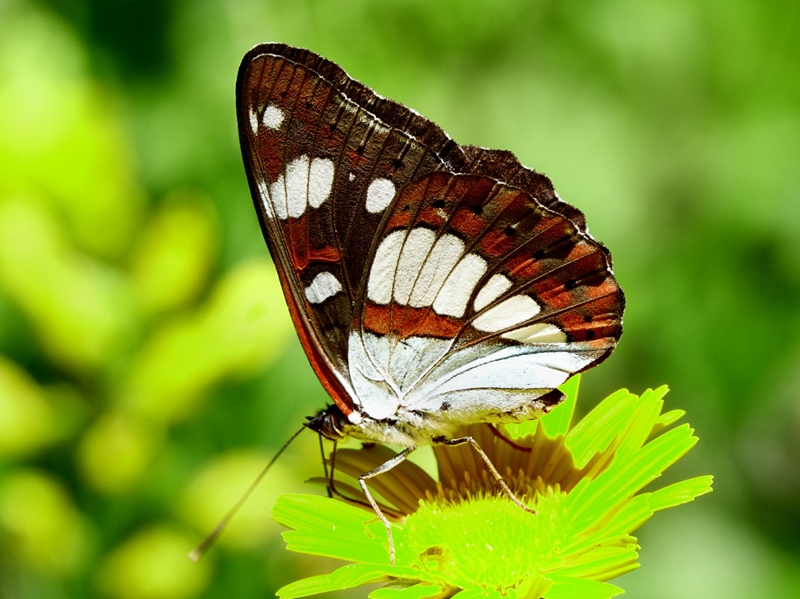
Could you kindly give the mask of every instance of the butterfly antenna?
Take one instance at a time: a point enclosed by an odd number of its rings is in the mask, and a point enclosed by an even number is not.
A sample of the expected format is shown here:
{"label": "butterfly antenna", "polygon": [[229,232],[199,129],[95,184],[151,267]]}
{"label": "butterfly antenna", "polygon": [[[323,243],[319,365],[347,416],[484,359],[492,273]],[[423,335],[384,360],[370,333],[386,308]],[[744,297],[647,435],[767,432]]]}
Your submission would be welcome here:
{"label": "butterfly antenna", "polygon": [[189,558],[194,562],[198,561],[216,541],[225,529],[230,521],[249,497],[273,465],[287,448],[299,435],[307,427],[303,426],[296,432],[291,437],[279,450],[259,474],[250,486],[241,497],[225,515],[210,534],[188,554]]}

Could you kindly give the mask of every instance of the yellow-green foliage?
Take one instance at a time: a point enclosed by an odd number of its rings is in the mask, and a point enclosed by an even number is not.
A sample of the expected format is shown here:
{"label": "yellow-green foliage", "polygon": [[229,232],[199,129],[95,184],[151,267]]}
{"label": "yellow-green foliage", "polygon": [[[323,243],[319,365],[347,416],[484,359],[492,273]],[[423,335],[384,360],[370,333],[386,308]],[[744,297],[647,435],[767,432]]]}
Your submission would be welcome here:
{"label": "yellow-green foliage", "polygon": [[[89,78],[87,58],[78,40],[62,23],[34,11],[21,11],[10,20],[0,20],[0,228],[0,316],[4,333],[28,340],[34,346],[17,357],[0,355],[0,572],[0,596],[21,592],[4,574],[44,581],[54,589],[74,588],[121,599],[198,597],[209,584],[211,562],[192,565],[185,555],[263,465],[266,454],[234,452],[194,471],[178,468],[180,478],[159,500],[152,497],[159,487],[153,478],[176,453],[172,430],[198,411],[219,384],[263,372],[282,352],[292,330],[276,274],[265,258],[242,261],[217,274],[221,232],[216,208],[203,194],[189,187],[172,190],[160,198],[150,198],[138,182],[132,144],[114,99]],[[249,546],[264,539],[268,510],[258,505],[258,495],[226,542]],[[151,517],[116,515],[142,502],[150,502]]]}
{"label": "yellow-green foliage", "polygon": [[[182,553],[209,532],[284,440],[327,400],[294,337],[254,214],[238,148],[233,88],[240,59],[256,42],[277,41],[310,48],[340,63],[351,75],[438,122],[458,142],[512,150],[522,162],[550,176],[561,197],[584,210],[592,232],[608,246],[628,301],[623,339],[611,359],[584,377],[584,396],[589,406],[614,389],[671,384],[668,407],[687,410],[702,442],[676,470],[681,479],[713,471],[716,493],[642,527],[642,566],[618,583],[635,597],[698,599],[800,596],[800,414],[798,398],[800,351],[800,179],[800,2],[678,0],[573,2],[521,0],[194,0],[188,1],[0,0],[0,599],[263,597],[291,581],[322,572],[316,559],[284,552],[268,512],[275,494],[310,492],[302,481],[321,474],[315,438],[301,435],[202,564],[184,569]],[[552,420],[544,428],[549,435],[569,424]],[[579,458],[587,447],[569,446]]]}

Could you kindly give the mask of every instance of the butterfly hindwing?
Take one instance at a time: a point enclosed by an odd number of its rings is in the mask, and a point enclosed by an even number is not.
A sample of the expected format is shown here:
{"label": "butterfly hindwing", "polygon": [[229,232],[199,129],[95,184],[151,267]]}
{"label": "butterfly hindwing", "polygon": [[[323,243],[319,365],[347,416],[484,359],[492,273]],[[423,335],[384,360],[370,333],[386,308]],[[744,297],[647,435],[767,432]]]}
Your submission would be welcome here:
{"label": "butterfly hindwing", "polygon": [[350,371],[357,395],[368,413],[382,413],[386,405],[433,413],[447,412],[462,423],[530,418],[549,406],[542,398],[571,375],[599,362],[611,352],[621,332],[622,292],[613,277],[605,249],[569,219],[534,200],[529,193],[482,175],[457,175],[438,171],[409,185],[399,197],[391,216],[376,237],[377,247],[356,316],[361,328],[350,336]]}
{"label": "butterfly hindwing", "polygon": [[568,203],[562,201],[556,192],[549,178],[542,174],[523,166],[512,152],[504,150],[495,150],[473,146],[461,146],[467,162],[467,168],[466,172],[488,176],[523,190],[530,194],[534,199],[546,207],[561,214],[573,222],[581,231],[586,232],[585,217],[581,211]]}

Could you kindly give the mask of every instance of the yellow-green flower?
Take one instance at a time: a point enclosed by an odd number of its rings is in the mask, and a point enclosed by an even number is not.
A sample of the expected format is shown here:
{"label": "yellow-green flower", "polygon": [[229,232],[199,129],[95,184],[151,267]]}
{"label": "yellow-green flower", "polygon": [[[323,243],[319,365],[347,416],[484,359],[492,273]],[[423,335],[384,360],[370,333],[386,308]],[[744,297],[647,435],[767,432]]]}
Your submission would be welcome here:
{"label": "yellow-green flower", "polygon": [[631,534],[659,510],[679,505],[711,490],[711,476],[701,476],[647,492],[640,491],[688,451],[698,441],[689,425],[671,426],[685,414],[678,410],[661,413],[666,386],[637,396],[622,389],[611,395],[580,421],[572,425],[578,385],[577,376],[562,388],[568,399],[541,420],[495,429],[488,425],[471,426],[463,432],[475,437],[516,495],[538,513],[534,516],[510,502],[470,446],[434,447],[440,480],[434,480],[420,467],[408,461],[369,483],[385,514],[391,519],[397,554],[395,566],[390,566],[386,531],[373,512],[362,509],[363,495],[343,478],[363,474],[395,454],[381,445],[337,452],[337,490],[356,502],[314,496],[288,495],[279,498],[272,516],[290,529],[283,534],[291,551],[334,557],[353,562],[327,575],[307,578],[285,586],[277,594],[286,599],[377,583],[387,584],[369,595],[375,599],[418,599],[424,597],[507,597],[523,599],[603,599],[623,592],[606,581],[638,567],[638,543]]}

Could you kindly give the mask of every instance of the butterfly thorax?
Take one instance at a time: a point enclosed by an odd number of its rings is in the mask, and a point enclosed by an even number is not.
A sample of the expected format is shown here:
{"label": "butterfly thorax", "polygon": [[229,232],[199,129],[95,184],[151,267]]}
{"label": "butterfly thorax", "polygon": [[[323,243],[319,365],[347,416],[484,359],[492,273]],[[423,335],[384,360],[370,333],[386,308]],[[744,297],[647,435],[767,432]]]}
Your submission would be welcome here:
{"label": "butterfly thorax", "polygon": [[439,437],[450,437],[458,425],[435,414],[426,414],[418,412],[399,410],[395,416],[377,419],[357,410],[346,416],[336,404],[326,407],[306,422],[307,427],[333,441],[351,438],[370,443],[378,443],[408,447],[415,447],[431,443],[432,439]]}

